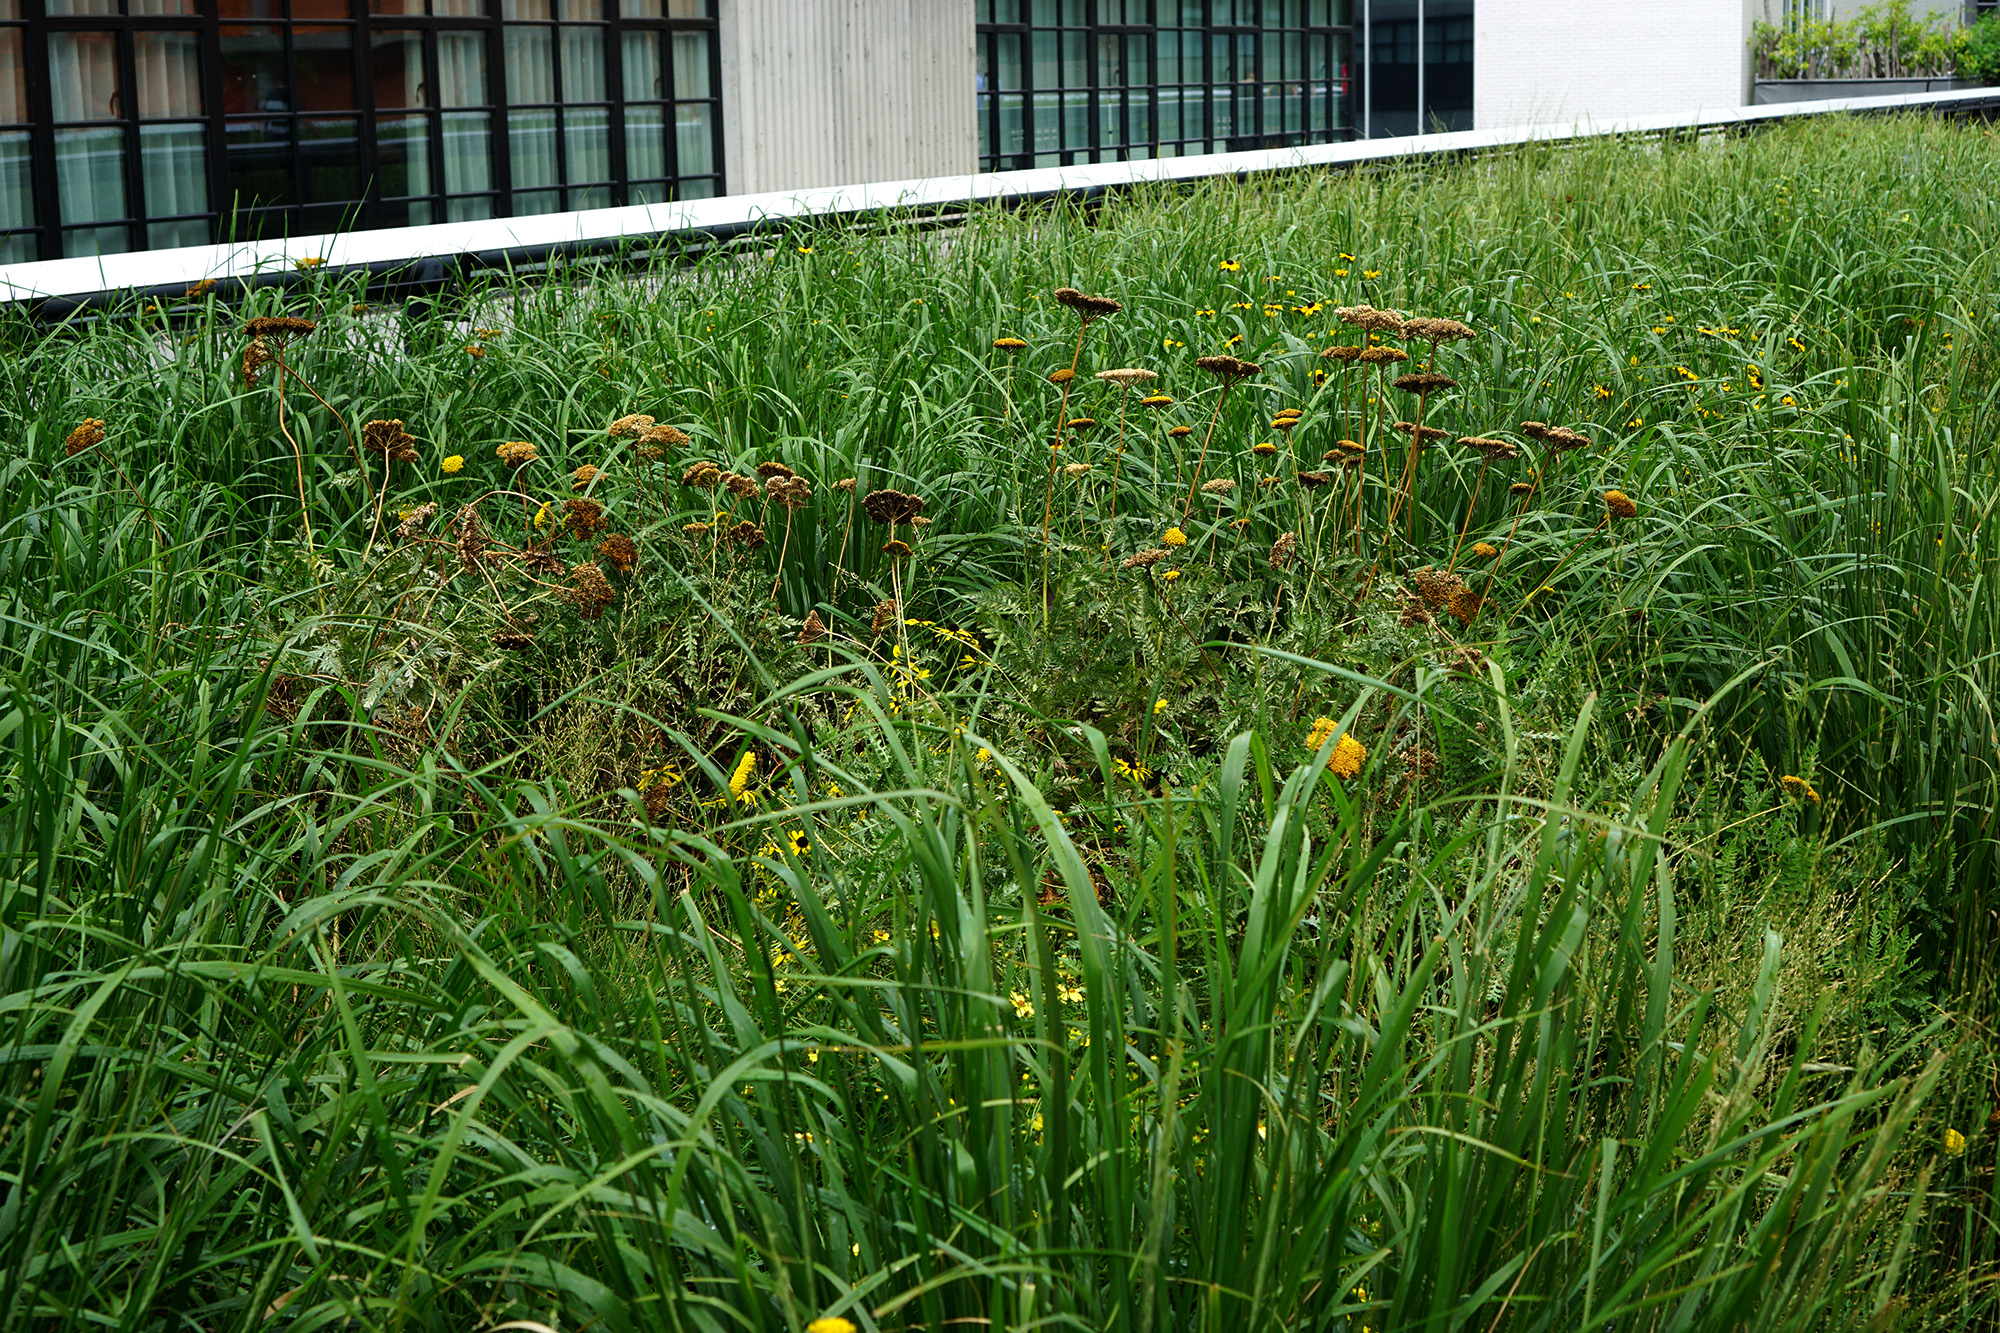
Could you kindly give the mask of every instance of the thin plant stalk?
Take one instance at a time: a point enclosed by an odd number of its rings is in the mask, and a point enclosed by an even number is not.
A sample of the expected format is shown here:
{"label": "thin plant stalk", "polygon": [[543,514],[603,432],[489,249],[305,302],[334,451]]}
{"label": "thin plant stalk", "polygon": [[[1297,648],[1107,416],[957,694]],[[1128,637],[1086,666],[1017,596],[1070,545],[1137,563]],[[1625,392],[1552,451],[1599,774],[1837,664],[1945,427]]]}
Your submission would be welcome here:
{"label": "thin plant stalk", "polygon": [[1459,553],[1462,548],[1471,523],[1487,470],[1490,465],[1490,456],[1482,454],[1482,465],[1470,500],[1467,506],[1464,522],[1447,569],[1447,574],[1454,570]]}
{"label": "thin plant stalk", "polygon": [[1187,497],[1184,503],[1182,517],[1184,520],[1191,509],[1194,496],[1200,484],[1205,458],[1213,433],[1234,380],[1230,378],[1225,378],[1196,462]]}

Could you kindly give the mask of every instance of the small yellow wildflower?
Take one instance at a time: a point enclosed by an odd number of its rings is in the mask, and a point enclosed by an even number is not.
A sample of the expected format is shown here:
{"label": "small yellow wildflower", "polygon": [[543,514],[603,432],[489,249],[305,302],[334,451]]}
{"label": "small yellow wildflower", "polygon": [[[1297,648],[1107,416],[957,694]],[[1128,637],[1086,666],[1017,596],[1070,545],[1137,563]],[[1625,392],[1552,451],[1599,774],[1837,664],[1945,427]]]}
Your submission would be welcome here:
{"label": "small yellow wildflower", "polygon": [[826,1316],[810,1322],[807,1326],[806,1333],[857,1333],[856,1325],[848,1319],[837,1316]]}
{"label": "small yellow wildflower", "polygon": [[549,520],[549,505],[545,503],[539,509],[533,521],[533,526],[538,530],[546,528]]}
{"label": "small yellow wildflower", "polygon": [[754,751],[746,751],[733,772],[729,783],[731,794],[739,798],[743,797],[758,769],[758,759]]}
{"label": "small yellow wildflower", "polygon": [[1239,262],[1231,260],[1221,260],[1220,267],[1223,271],[1232,272],[1236,272],[1240,270],[1241,266]]}
{"label": "small yellow wildflower", "polygon": [[1943,1135],[1943,1149],[1946,1154],[1952,1156],[1958,1156],[1964,1154],[1966,1143],[1965,1136],[1954,1128],[1946,1128]]}
{"label": "small yellow wildflower", "polygon": [[1029,995],[1017,990],[1010,993],[1010,999],[1017,1017],[1024,1019],[1033,1018],[1035,1011]]}
{"label": "small yellow wildflower", "polygon": [[448,475],[453,475],[461,471],[464,465],[464,457],[459,455],[452,455],[445,458],[441,464],[442,471]]}
{"label": "small yellow wildflower", "polygon": [[1323,716],[1315,718],[1306,738],[1306,747],[1310,750],[1316,751],[1338,732],[1338,725],[1333,719]]}
{"label": "small yellow wildflower", "polygon": [[1163,572],[1162,577],[1164,581],[1171,582],[1177,580],[1181,575],[1181,571],[1177,569],[1169,569]]}
{"label": "small yellow wildflower", "polygon": [[1171,548],[1176,548],[1186,546],[1188,540],[1184,532],[1177,527],[1171,527],[1162,535],[1162,545]]}
{"label": "small yellow wildflower", "polygon": [[1807,801],[1813,804],[1819,804],[1822,797],[1803,779],[1793,775],[1783,775],[1780,780],[1781,787],[1785,794],[1793,798]]}
{"label": "small yellow wildflower", "polygon": [[1328,766],[1338,778],[1351,779],[1359,773],[1367,755],[1367,749],[1350,735],[1343,735],[1336,745]]}

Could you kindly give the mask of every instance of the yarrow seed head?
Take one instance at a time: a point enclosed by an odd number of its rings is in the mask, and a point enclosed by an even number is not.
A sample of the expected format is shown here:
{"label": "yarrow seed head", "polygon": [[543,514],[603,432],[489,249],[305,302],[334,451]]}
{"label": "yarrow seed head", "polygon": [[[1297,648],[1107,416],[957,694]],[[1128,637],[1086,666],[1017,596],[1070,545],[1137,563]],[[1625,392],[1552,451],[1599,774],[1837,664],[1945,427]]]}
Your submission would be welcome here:
{"label": "yarrow seed head", "polygon": [[1608,513],[1615,519],[1628,519],[1636,516],[1638,511],[1635,502],[1622,491],[1613,489],[1604,492],[1604,500]]}

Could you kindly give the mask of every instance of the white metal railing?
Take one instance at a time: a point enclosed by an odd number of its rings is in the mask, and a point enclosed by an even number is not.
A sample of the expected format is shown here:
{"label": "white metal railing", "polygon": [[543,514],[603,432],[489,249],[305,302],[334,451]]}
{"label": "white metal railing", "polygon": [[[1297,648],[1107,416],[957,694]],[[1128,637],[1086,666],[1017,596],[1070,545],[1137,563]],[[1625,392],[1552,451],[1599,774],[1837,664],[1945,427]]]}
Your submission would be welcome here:
{"label": "white metal railing", "polygon": [[594,253],[679,236],[725,238],[793,219],[818,221],[896,210],[929,210],[1075,195],[1087,197],[1124,186],[1277,171],[1353,167],[1402,159],[1499,151],[1534,143],[1622,135],[1653,135],[1746,128],[1804,116],[1908,110],[1959,114],[2000,112],[2000,88],[1864,97],[1642,117],[1597,124],[1585,122],[1354,141],[1334,144],[934,178],[509,218],[0,265],[0,301],[52,303],[59,309],[122,295],[171,297],[204,280],[238,283],[282,282],[309,268],[390,272],[427,268],[442,279],[446,261],[486,264],[533,263],[561,255]]}

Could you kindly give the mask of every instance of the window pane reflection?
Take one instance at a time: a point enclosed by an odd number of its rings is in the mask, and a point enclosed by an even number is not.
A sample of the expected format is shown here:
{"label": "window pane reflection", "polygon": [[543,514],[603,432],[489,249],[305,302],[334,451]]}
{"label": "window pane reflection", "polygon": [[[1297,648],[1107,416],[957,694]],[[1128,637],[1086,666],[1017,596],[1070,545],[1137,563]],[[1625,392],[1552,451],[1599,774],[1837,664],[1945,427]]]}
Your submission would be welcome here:
{"label": "window pane reflection", "polygon": [[139,32],[133,37],[140,117],[145,120],[201,116],[204,110],[200,77],[199,35],[192,32]]}

